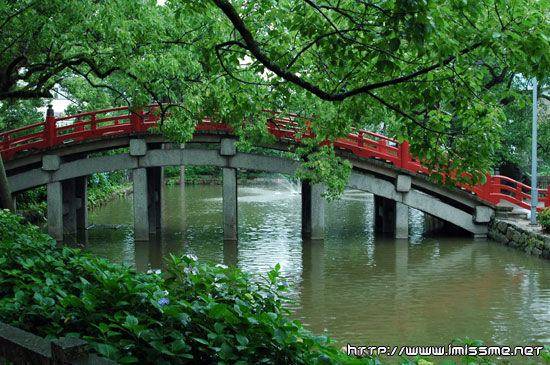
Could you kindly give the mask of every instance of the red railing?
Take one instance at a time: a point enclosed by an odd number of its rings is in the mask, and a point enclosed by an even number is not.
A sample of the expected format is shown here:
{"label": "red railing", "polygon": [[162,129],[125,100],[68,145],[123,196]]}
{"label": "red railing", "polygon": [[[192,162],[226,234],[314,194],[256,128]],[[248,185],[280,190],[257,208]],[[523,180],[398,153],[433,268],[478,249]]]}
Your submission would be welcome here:
{"label": "red railing", "polygon": [[[105,136],[145,131],[157,124],[159,118],[156,112],[158,105],[147,105],[143,111],[132,111],[127,107],[122,107],[77,114],[65,117],[55,118],[50,108],[45,122],[39,123],[0,133],[0,151],[3,159],[12,157],[20,151],[46,148],[61,144]],[[347,150],[358,156],[378,159],[409,171],[429,174],[429,170],[409,153],[409,145],[406,141],[402,143],[382,135],[364,130],[354,130],[345,137],[331,143],[337,148]],[[531,191],[530,187],[507,177],[487,175],[486,184],[473,186],[461,185],[463,189],[470,191],[482,199],[494,204],[504,200],[526,209],[530,209]],[[307,127],[311,121],[294,114],[283,117],[280,112],[264,110],[267,115],[267,127],[271,134],[278,138],[291,139],[299,142],[314,135],[309,128],[304,129],[295,119],[305,119]],[[215,118],[205,118],[197,125],[196,130],[214,130],[231,132],[231,127],[225,124],[216,122]],[[545,207],[550,206],[550,186],[547,190],[538,189],[539,203]]]}

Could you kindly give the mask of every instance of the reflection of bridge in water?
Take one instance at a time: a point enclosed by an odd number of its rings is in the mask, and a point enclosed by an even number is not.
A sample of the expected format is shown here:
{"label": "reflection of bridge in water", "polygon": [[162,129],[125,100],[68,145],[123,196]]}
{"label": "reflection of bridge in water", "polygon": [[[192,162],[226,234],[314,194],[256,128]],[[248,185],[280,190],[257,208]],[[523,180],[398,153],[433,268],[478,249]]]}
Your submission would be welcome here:
{"label": "reflection of bridge in water", "polygon": [[[87,176],[95,173],[128,169],[133,171],[134,197],[134,232],[136,240],[147,240],[160,225],[163,166],[206,165],[222,167],[224,239],[236,241],[238,228],[237,205],[237,169],[250,169],[275,173],[292,174],[299,166],[299,162],[283,158],[238,152],[235,146],[236,139],[229,126],[205,118],[197,125],[195,135],[185,149],[166,147],[167,142],[163,136],[147,131],[159,120],[151,110],[156,106],[149,106],[149,112],[130,112],[124,107],[86,113],[55,119],[51,107],[45,122],[24,127],[0,134],[2,153],[12,193],[17,193],[43,185],[47,185],[48,215],[48,233],[60,241],[64,233],[73,234],[79,229],[87,229]],[[408,238],[408,207],[413,207],[429,215],[453,224],[477,236],[486,236],[490,219],[496,204],[502,199],[527,209],[530,187],[501,176],[489,176],[485,185],[472,187],[462,186],[452,190],[432,182],[427,176],[428,170],[409,154],[407,142],[401,143],[381,135],[365,131],[355,131],[345,138],[333,142],[339,156],[348,159],[355,167],[347,186],[375,194],[375,229],[387,233],[392,233],[398,238]],[[302,231],[305,238],[320,239],[324,238],[324,201],[322,197],[323,187],[305,182],[302,186]],[[266,111],[267,128],[278,140],[270,148],[285,150],[311,135],[310,131],[299,128],[294,114],[285,119],[275,112]],[[90,153],[129,147],[128,152],[98,157],[89,157]],[[546,206],[550,206],[550,190],[539,190],[540,201]],[[192,148],[197,143],[219,143],[219,150]],[[62,121],[74,121],[68,125],[58,126]]]}

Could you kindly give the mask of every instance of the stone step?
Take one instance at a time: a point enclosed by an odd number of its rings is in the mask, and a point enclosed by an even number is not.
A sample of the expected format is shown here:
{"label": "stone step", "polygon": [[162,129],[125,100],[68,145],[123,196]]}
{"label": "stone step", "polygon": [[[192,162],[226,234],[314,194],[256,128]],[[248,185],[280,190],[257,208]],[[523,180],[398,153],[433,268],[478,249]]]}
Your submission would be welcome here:
{"label": "stone step", "polygon": [[507,206],[497,205],[496,207],[496,211],[499,212],[510,212],[515,208],[512,206]]}
{"label": "stone step", "polygon": [[528,219],[528,216],[526,212],[508,211],[501,211],[497,210],[496,213],[496,217],[500,218],[511,219]]}

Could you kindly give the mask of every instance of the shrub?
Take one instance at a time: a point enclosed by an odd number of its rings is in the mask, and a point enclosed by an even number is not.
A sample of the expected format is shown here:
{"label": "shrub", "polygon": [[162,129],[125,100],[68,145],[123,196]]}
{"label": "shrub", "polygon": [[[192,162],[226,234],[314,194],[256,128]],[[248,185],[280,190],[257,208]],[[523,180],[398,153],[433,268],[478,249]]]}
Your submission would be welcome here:
{"label": "shrub", "polygon": [[[0,320],[49,339],[70,336],[86,339],[95,352],[122,363],[187,363],[246,364],[250,363],[289,364],[319,364],[346,363],[350,360],[335,348],[327,345],[329,341],[326,336],[316,336],[303,329],[299,321],[291,321],[284,316],[280,293],[284,288],[277,267],[262,278],[254,277],[237,269],[200,263],[192,256],[170,257],[166,274],[146,274],[136,272],[127,266],[114,264],[68,247],[56,248],[54,240],[38,231],[37,227],[20,225],[20,218],[6,211],[0,211]],[[354,359],[352,363],[375,363],[375,359]]]}
{"label": "shrub", "polygon": [[543,230],[548,231],[550,231],[550,207],[545,207],[542,211],[538,213],[538,220],[541,225]]}

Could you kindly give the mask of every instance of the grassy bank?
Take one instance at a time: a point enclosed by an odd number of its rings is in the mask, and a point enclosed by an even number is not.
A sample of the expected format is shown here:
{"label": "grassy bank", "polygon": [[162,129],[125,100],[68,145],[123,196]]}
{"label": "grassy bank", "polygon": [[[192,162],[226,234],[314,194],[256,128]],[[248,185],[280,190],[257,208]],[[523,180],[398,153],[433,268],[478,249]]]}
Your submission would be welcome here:
{"label": "grassy bank", "polygon": [[[17,201],[17,212],[23,216],[30,223],[38,224],[46,221],[47,212],[46,187],[40,187],[19,195]],[[87,192],[88,196],[88,209],[96,208],[117,197],[122,196],[132,191],[132,183],[123,183],[121,184],[111,184],[100,186],[95,186],[89,187]]]}

